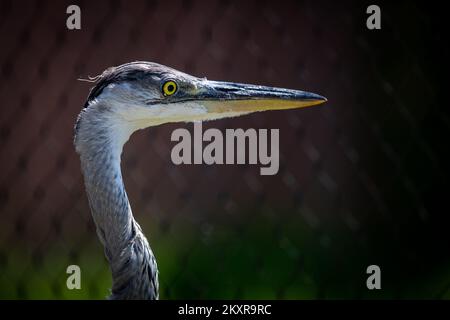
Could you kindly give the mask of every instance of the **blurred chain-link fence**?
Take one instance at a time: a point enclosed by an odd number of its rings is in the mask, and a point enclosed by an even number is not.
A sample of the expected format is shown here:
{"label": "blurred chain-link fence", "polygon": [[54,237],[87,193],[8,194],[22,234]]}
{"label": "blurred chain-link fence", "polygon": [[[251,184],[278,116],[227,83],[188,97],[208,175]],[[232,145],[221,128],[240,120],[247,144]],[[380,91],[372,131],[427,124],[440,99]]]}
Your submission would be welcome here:
{"label": "blurred chain-link fence", "polygon": [[[262,113],[239,118],[205,123],[203,128],[280,128],[280,172],[274,176],[259,176],[259,166],[242,165],[228,166],[186,165],[176,166],[170,161],[171,131],[181,126],[192,130],[192,124],[164,125],[136,133],[125,147],[122,166],[126,186],[136,219],[141,223],[159,262],[162,299],[181,298],[450,298],[450,281],[448,179],[448,141],[450,125],[444,91],[447,82],[442,71],[449,55],[438,9],[409,2],[382,5],[382,30],[370,31],[365,27],[367,5],[360,2],[285,1],[76,1],[82,12],[82,30],[69,31],[66,27],[66,8],[72,1],[0,1],[0,151],[0,298],[103,298],[108,295],[111,278],[89,211],[77,157],[72,144],[73,124],[91,85],[76,80],[101,73],[105,68],[134,60],[156,61],[195,75],[216,79],[302,89],[322,94],[330,100],[326,105],[302,110]],[[382,291],[366,290],[366,266],[377,263],[382,269]],[[77,263],[82,269],[82,290],[69,291],[66,287],[66,266]]]}

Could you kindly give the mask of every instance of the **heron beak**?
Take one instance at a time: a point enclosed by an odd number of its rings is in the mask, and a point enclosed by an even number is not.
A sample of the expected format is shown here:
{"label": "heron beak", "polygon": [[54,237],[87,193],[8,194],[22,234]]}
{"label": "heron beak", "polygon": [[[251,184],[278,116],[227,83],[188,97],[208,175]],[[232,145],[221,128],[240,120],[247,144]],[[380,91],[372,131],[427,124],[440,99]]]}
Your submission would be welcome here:
{"label": "heron beak", "polygon": [[206,80],[200,88],[198,92],[199,98],[207,109],[209,113],[236,113],[240,114],[270,110],[279,110],[294,109],[317,105],[326,102],[326,98],[317,94],[303,91],[263,86]]}

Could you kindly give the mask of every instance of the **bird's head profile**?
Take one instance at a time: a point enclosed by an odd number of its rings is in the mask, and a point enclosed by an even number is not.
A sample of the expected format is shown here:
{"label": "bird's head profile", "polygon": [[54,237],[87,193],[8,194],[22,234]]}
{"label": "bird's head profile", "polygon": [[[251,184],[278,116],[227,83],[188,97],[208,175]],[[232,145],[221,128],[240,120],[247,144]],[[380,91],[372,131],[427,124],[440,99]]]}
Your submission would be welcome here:
{"label": "bird's head profile", "polygon": [[123,145],[134,131],[147,127],[173,122],[187,122],[211,120],[242,115],[258,111],[292,109],[315,105],[325,102],[325,97],[302,91],[209,80],[192,76],[155,63],[143,62],[134,62],[108,69],[94,79],[95,85],[91,90],[84,108],[78,117],[75,127],[75,147],[80,156],[85,185],[93,218],[96,224],[99,237],[105,248],[105,254],[110,264],[113,280],[112,299],[158,299],[158,274],[156,260],[144,235],[133,217],[121,174],[120,161]]}
{"label": "bird's head profile", "polygon": [[[139,129],[166,123],[180,122],[203,121],[238,116],[260,111],[290,109],[300,108],[320,104],[327,100],[323,97],[316,94],[303,91],[237,83],[216,81],[196,77],[156,63],[137,61],[110,68],[94,79],[95,85],[91,90],[84,109],[77,122],[76,132],[83,126],[85,122],[96,122],[98,126],[114,127],[121,126],[125,136]],[[88,114],[94,116],[88,121],[84,121]]]}

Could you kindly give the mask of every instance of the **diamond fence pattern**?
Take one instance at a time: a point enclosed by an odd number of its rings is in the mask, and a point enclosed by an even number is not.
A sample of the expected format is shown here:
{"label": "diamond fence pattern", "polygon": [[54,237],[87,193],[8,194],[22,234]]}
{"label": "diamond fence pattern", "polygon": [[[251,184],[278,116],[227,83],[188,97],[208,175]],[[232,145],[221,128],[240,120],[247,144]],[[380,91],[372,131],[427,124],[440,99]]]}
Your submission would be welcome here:
{"label": "diamond fence pattern", "polygon": [[[228,166],[187,165],[175,166],[170,159],[170,133],[179,126],[192,130],[192,124],[169,124],[136,133],[124,149],[122,168],[133,211],[150,241],[160,265],[162,298],[357,298],[450,297],[449,220],[447,200],[449,151],[447,139],[450,127],[444,93],[445,76],[441,70],[448,56],[439,11],[409,2],[382,5],[382,30],[370,31],[365,28],[366,4],[358,2],[306,1],[77,1],[82,13],[82,30],[67,31],[65,10],[71,1],[0,1],[0,6],[0,94],[2,103],[0,107],[0,298],[103,298],[109,293],[109,272],[90,215],[79,166],[72,142],[73,124],[87,96],[89,84],[76,80],[101,73],[105,68],[134,60],[156,61],[195,75],[215,79],[303,89],[324,95],[330,101],[324,106],[294,111],[264,113],[202,124],[206,128],[280,128],[280,172],[274,176],[259,176],[259,166],[242,165]],[[383,272],[383,291],[370,293],[365,286],[366,266],[379,263]],[[82,290],[74,292],[65,288],[66,266],[77,263],[82,269]]]}

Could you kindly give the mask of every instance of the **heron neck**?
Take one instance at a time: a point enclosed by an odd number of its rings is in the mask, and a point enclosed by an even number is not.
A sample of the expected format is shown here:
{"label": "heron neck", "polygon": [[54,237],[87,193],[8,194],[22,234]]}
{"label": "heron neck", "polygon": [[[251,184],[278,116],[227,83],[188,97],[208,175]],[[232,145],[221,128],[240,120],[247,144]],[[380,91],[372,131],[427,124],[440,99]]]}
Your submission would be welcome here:
{"label": "heron neck", "polygon": [[92,139],[86,141],[80,154],[81,163],[86,190],[91,210],[97,229],[98,234],[108,254],[115,255],[129,241],[132,234],[133,216],[123,181],[120,164],[122,150],[124,144],[128,138],[112,132],[110,126],[90,126],[86,123],[83,123],[82,131],[89,130]]}
{"label": "heron neck", "polygon": [[83,114],[79,122],[75,140],[76,148],[80,156],[86,190],[93,218],[97,228],[97,233],[105,249],[105,253],[110,265],[113,279],[112,298],[153,299],[158,298],[157,268],[155,259],[149,245],[138,224],[134,219],[123,182],[120,165],[120,160],[123,147],[133,130],[109,118],[88,110]]}

